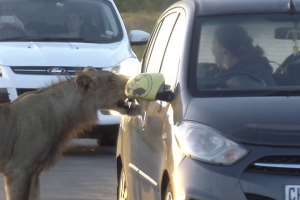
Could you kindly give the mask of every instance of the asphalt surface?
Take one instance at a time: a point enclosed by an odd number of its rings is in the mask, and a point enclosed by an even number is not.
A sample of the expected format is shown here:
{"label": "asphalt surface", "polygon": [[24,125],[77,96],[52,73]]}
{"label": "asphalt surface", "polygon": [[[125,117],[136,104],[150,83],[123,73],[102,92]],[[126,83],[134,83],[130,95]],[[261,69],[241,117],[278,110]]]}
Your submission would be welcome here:
{"label": "asphalt surface", "polygon": [[[117,183],[115,153],[115,147],[98,147],[95,139],[75,139],[64,154],[63,158],[57,167],[49,171],[41,173],[41,199],[46,200],[116,200],[116,191]],[[0,200],[5,200],[5,193],[3,181],[0,181]],[[0,175],[0,179],[3,179],[3,175]]]}

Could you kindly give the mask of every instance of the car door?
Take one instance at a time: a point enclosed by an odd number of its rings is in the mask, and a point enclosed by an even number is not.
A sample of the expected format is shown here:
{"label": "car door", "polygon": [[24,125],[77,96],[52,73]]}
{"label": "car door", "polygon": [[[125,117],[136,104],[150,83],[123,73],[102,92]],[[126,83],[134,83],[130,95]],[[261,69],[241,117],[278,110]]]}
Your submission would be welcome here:
{"label": "car door", "polygon": [[138,175],[139,177],[138,170],[138,154],[139,148],[138,150],[139,141],[138,143],[139,137],[139,130],[140,126],[139,125],[141,122],[140,117],[136,116],[130,116],[124,115],[121,120],[119,134],[122,135],[122,156],[123,164],[127,180],[128,185],[127,190],[128,194],[127,194],[130,199],[139,199],[138,182]]}
{"label": "car door", "polygon": [[[141,199],[160,199],[160,186],[161,174],[164,162],[166,156],[165,145],[167,134],[163,131],[165,123],[168,117],[170,105],[169,103],[161,101],[145,102],[145,101],[140,102],[141,106],[142,120],[140,132],[139,149],[139,183]],[[153,45],[146,54],[150,54],[149,59],[145,61],[147,73],[154,72],[160,72],[164,74],[166,79],[166,83],[170,89],[174,89],[177,76],[179,61],[180,63],[180,57],[179,53],[180,49],[180,42],[182,39],[180,36],[181,32],[180,27],[184,19],[176,9],[171,11],[160,21],[161,25],[156,39]]]}
{"label": "car door", "polygon": [[[141,199],[139,193],[139,163],[140,165],[138,154],[139,156],[139,143],[142,124],[144,120],[141,118],[143,117],[140,111],[139,106],[135,107],[135,103],[133,102],[131,107],[128,111],[128,113],[137,113],[139,114],[127,115],[123,115],[120,125],[120,135],[122,135],[122,152],[123,164],[125,171],[127,179],[128,187],[127,186],[128,194],[128,199],[137,200]],[[156,34],[161,24],[157,24],[154,29],[153,35],[150,39],[146,49],[150,49],[153,45],[153,41],[155,41],[157,34]],[[144,63],[146,62],[141,62]]]}

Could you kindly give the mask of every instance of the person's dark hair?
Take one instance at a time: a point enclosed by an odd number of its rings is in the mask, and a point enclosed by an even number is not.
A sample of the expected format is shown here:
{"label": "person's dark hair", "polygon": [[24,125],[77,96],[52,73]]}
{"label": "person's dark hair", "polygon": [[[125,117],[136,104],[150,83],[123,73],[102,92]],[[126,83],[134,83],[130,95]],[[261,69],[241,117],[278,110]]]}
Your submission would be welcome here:
{"label": "person's dark hair", "polygon": [[253,43],[253,40],[247,33],[245,29],[238,25],[226,25],[218,28],[215,32],[215,37],[221,45],[225,47],[227,49],[234,55],[238,57],[251,56],[255,56],[262,57],[264,54],[264,50],[259,46],[253,46],[252,41]]}
{"label": "person's dark hair", "polygon": [[73,8],[72,9],[68,9],[66,13],[67,13],[67,15],[71,14],[75,14],[78,15],[81,20],[85,19],[84,18],[83,14],[80,10]]}

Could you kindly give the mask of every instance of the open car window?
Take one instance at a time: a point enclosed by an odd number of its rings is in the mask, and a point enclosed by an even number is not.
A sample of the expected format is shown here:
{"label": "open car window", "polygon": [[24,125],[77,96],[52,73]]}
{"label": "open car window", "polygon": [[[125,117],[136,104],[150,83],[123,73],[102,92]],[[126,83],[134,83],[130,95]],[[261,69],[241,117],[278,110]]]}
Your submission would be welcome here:
{"label": "open car window", "polygon": [[120,22],[112,4],[108,1],[79,0],[53,1],[42,1],[44,0],[33,1],[19,0],[21,1],[10,0],[6,1],[0,1],[0,41],[23,41],[36,41],[63,41],[64,37],[69,43],[74,38],[74,42],[108,43],[120,41],[123,37],[123,34]]}
{"label": "open car window", "polygon": [[260,15],[224,16],[204,19],[199,17],[195,24],[195,33],[197,40],[198,47],[194,49],[193,55],[198,59],[193,62],[192,74],[196,75],[194,85],[196,84],[194,91],[200,93],[204,91],[214,91],[214,94],[219,91],[248,91],[288,89],[300,89],[300,57],[298,44],[300,37],[300,16],[296,15],[282,14],[272,15]]}

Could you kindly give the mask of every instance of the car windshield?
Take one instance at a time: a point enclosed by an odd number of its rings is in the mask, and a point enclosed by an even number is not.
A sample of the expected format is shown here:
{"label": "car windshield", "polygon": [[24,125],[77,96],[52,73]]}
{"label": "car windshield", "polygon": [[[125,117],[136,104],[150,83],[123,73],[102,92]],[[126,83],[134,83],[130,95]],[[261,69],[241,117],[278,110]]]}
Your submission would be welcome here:
{"label": "car windshield", "polygon": [[111,2],[104,0],[65,0],[61,1],[37,0],[33,1],[21,0],[17,1],[13,0],[8,0],[6,1],[0,1],[0,42],[13,41],[57,41],[97,43],[110,43],[120,41],[124,35],[116,12]]}
{"label": "car windshield", "polygon": [[192,90],[196,95],[205,96],[237,96],[258,94],[267,95],[289,94],[299,95],[300,85],[300,56],[299,52],[300,26],[300,15],[281,14],[273,15],[266,15],[221,16],[210,18],[198,17],[195,22],[194,35],[193,50],[191,54],[192,65],[190,72],[190,81]]}

